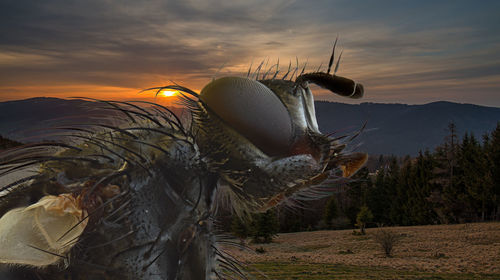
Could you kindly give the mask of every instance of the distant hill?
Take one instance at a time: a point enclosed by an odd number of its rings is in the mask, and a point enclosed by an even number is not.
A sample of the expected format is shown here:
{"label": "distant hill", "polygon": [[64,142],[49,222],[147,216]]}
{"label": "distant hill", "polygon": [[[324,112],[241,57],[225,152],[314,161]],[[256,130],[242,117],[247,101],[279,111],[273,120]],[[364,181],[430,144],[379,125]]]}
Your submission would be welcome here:
{"label": "distant hill", "polygon": [[42,138],[50,139],[50,133],[54,133],[57,131],[46,131],[45,128],[58,125],[63,125],[66,123],[74,123],[87,122],[91,120],[92,116],[104,115],[109,112],[94,109],[97,106],[87,106],[93,103],[81,100],[67,100],[55,98],[46,98],[42,97],[23,100],[0,102],[0,134],[10,139],[25,142],[29,142],[32,135],[41,135]]}
{"label": "distant hill", "polygon": [[500,108],[488,107],[469,104],[461,104],[441,101],[422,105],[365,103],[354,105],[339,103],[318,101],[316,105],[317,115],[320,128],[324,133],[342,130],[351,131],[359,129],[366,121],[367,125],[365,131],[357,138],[362,144],[358,150],[373,154],[416,155],[419,150],[432,149],[443,142],[444,138],[447,134],[447,127],[450,122],[454,122],[457,128],[459,137],[466,132],[473,133],[478,139],[486,132],[490,132],[495,129],[497,123],[500,119]]}
{"label": "distant hill", "polygon": [[[442,142],[447,133],[446,129],[451,120],[456,124],[460,137],[466,132],[471,132],[479,138],[482,134],[493,130],[500,119],[500,108],[445,102],[437,102],[421,105],[363,103],[358,105],[353,105],[341,103],[318,101],[316,105],[317,115],[321,131],[325,133],[335,132],[339,135],[358,130],[367,122],[366,130],[356,139],[360,144],[358,151],[364,151],[373,154],[416,155],[420,149],[432,149]],[[30,142],[30,135],[38,135],[46,133],[45,138],[50,138],[50,133],[43,128],[66,123],[83,123],[91,121],[93,117],[113,116],[113,111],[100,109],[96,109],[92,102],[80,100],[68,100],[53,98],[34,98],[16,101],[0,102],[0,134],[7,138],[23,142]]]}
{"label": "distant hill", "polygon": [[22,145],[21,143],[5,138],[0,135],[0,151],[5,150],[3,149],[8,149],[17,146]]}

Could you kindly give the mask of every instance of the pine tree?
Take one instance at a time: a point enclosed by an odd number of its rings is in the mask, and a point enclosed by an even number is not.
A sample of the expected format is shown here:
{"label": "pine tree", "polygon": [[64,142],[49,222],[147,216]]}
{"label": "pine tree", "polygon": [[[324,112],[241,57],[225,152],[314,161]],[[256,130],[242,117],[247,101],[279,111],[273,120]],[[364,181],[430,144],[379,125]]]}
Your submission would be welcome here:
{"label": "pine tree", "polygon": [[365,235],[366,234],[365,230],[366,226],[367,223],[372,221],[373,219],[373,215],[369,208],[366,206],[362,206],[357,216],[357,223],[356,225],[360,228],[361,234]]}
{"label": "pine tree", "polygon": [[251,228],[253,240],[256,243],[270,243],[278,231],[278,222],[274,210],[269,210],[264,213],[254,214],[253,220]]}
{"label": "pine tree", "polygon": [[432,202],[434,203],[436,213],[439,215],[441,223],[447,223],[451,221],[457,221],[457,217],[456,212],[460,211],[464,207],[457,203],[458,194],[455,186],[457,181],[456,175],[458,152],[458,141],[457,132],[455,124],[452,121],[448,126],[448,134],[445,138],[443,145],[436,147],[436,156],[437,164],[434,170],[434,177],[433,181],[438,187],[433,190]]}
{"label": "pine tree", "polygon": [[338,217],[338,209],[337,202],[335,196],[331,196],[326,205],[324,213],[324,220],[329,229],[330,228],[332,227],[332,221],[333,219]]}
{"label": "pine tree", "polygon": [[496,128],[491,134],[491,140],[489,146],[488,153],[491,166],[491,177],[493,189],[492,190],[492,202],[494,206],[495,218],[500,221],[500,120],[497,124]]}
{"label": "pine tree", "polygon": [[243,220],[236,215],[234,215],[232,220],[231,227],[231,231],[233,235],[239,238],[242,245],[244,244],[244,240],[250,235],[250,231],[248,223]]}
{"label": "pine tree", "polygon": [[[381,167],[376,174],[375,181],[373,187],[369,189],[366,200],[368,208],[371,209],[374,217],[374,219],[377,223],[386,224],[390,223],[389,213],[388,209],[390,209],[391,203],[391,199],[388,190],[386,186],[386,172],[384,167]],[[354,222],[357,214],[360,211],[358,210],[354,215]]]}
{"label": "pine tree", "polygon": [[400,212],[398,219],[399,221],[398,223],[405,226],[413,224],[412,216],[414,211],[418,209],[414,207],[419,204],[416,200],[418,199],[418,194],[417,196],[412,192],[418,192],[418,187],[415,182],[412,159],[408,156],[406,156],[400,168],[399,175],[399,180],[397,181],[398,187],[398,193],[402,195],[398,199]]}
{"label": "pine tree", "polygon": [[485,191],[484,195],[481,198],[481,207],[482,211],[481,216],[481,220],[483,221],[487,219],[487,215],[490,214],[490,218],[494,220],[496,201],[495,188],[493,180],[493,173],[492,168],[494,164],[490,154],[491,145],[488,133],[483,135],[483,144],[480,148],[479,163],[479,167],[481,175],[481,183]]}
{"label": "pine tree", "polygon": [[415,169],[416,179],[419,186],[419,201],[418,199],[419,207],[418,205],[419,212],[414,219],[416,224],[429,224],[434,223],[437,219],[435,212],[433,211],[433,207],[432,203],[428,199],[432,192],[435,186],[432,182],[434,178],[434,174],[433,171],[436,165],[436,162],[434,157],[427,149],[422,156],[422,154],[418,157],[416,162]]}
{"label": "pine tree", "polygon": [[403,222],[404,217],[403,214],[404,203],[406,195],[406,188],[402,185],[400,175],[400,168],[396,157],[392,157],[388,170],[384,179],[387,191],[390,200],[389,217],[391,224],[395,225],[404,223]]}
{"label": "pine tree", "polygon": [[[368,168],[362,167],[351,179],[352,182],[348,183],[347,196],[347,208],[342,202],[342,200],[338,200],[340,203],[341,208],[351,223],[351,225],[355,225],[356,221],[356,216],[360,209],[361,205],[366,205],[367,201],[367,197],[372,188],[372,182],[370,177]],[[338,198],[341,194],[336,197]]]}
{"label": "pine tree", "polygon": [[478,215],[483,222],[485,220],[487,207],[492,193],[492,184],[489,180],[487,162],[487,158],[483,153],[482,147],[476,139],[473,134],[466,134],[462,143],[461,148],[460,156],[458,164],[460,168],[459,184],[463,187],[464,194],[463,195],[468,212],[466,216],[469,220],[475,220]]}

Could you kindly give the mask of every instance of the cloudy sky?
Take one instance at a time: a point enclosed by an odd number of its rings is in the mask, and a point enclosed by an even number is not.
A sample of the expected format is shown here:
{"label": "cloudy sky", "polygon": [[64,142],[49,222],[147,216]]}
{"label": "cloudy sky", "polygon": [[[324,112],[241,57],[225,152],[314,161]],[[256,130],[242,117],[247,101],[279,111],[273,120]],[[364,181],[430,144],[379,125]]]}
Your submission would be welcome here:
{"label": "cloudy sky", "polygon": [[[103,0],[0,0],[0,101],[40,96],[70,97],[79,96],[120,99],[133,99],[145,96],[137,92],[144,88],[169,84],[173,81],[198,91],[214,76],[243,75],[253,61],[254,67],[264,60],[271,66],[279,59],[282,69],[299,59],[300,64],[308,62],[308,70],[313,71],[323,62],[327,64],[335,37],[339,36],[339,47],[343,52],[338,74],[364,83],[366,96],[362,101],[419,104],[443,100],[500,107],[500,1],[418,0],[370,1],[326,0],[322,1],[250,0],[217,1],[125,0],[119,1]],[[343,102],[347,101],[316,88],[317,98]]]}

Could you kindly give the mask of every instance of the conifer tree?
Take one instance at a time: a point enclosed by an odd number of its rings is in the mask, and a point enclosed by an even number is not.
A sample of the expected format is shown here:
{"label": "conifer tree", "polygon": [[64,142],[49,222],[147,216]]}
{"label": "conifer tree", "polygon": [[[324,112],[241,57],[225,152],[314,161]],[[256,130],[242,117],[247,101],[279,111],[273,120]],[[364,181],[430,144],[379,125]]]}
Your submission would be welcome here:
{"label": "conifer tree", "polygon": [[489,146],[489,156],[491,167],[490,171],[491,169],[492,191],[493,196],[492,198],[494,206],[494,215],[496,220],[500,220],[500,120],[497,124],[496,128],[491,134],[491,138]]}
{"label": "conifer tree", "polygon": [[483,153],[482,147],[476,139],[473,134],[466,134],[462,143],[459,161],[460,172],[459,185],[463,187],[463,191],[464,203],[467,207],[468,212],[465,217],[471,220],[475,220],[478,215],[483,222],[485,220],[486,212],[492,192],[492,185],[488,177],[487,157]]}
{"label": "conifer tree", "polygon": [[386,186],[386,174],[385,169],[386,168],[382,167],[377,170],[374,185],[370,189],[367,194],[366,204],[372,211],[374,219],[377,223],[386,224],[390,224],[389,212],[391,201],[388,190]]}
{"label": "conifer tree", "polygon": [[[372,183],[369,174],[369,168],[363,167],[351,178],[351,182],[348,184],[347,195],[347,201],[349,205],[348,207],[345,207],[345,213],[353,226],[356,222],[356,216],[359,211],[361,206],[367,204],[367,198],[368,194],[372,188]],[[342,201],[338,200],[340,202],[340,206],[343,206]]]}
{"label": "conifer tree", "polygon": [[338,209],[337,202],[335,196],[332,195],[328,201],[325,208],[324,219],[325,224],[330,228],[332,227],[332,221],[333,219],[338,217]]}
{"label": "conifer tree", "polygon": [[413,212],[417,210],[415,206],[417,204],[415,200],[418,199],[418,186],[415,181],[412,162],[411,158],[408,156],[403,160],[403,164],[400,169],[399,180],[398,182],[400,190],[399,192],[405,193],[406,195],[400,198],[400,211],[401,211],[399,221],[400,225],[409,225],[413,223]]}
{"label": "conifer tree", "polygon": [[365,235],[366,234],[365,230],[366,226],[367,223],[372,221],[373,219],[373,215],[369,208],[366,206],[362,206],[357,216],[357,225],[360,229],[361,234]]}
{"label": "conifer tree", "polygon": [[278,231],[278,227],[279,227],[277,219],[274,210],[269,210],[264,213],[255,214],[252,224],[252,228],[251,228],[253,240],[256,243],[270,243]]}
{"label": "conifer tree", "polygon": [[406,189],[402,186],[400,178],[400,168],[396,157],[392,157],[389,166],[389,168],[384,179],[386,183],[387,193],[389,194],[388,197],[390,199],[389,218],[392,225],[402,224],[403,220],[403,216],[402,212],[404,205],[404,200],[406,196]]}
{"label": "conifer tree", "polygon": [[458,153],[458,143],[457,130],[455,125],[452,121],[448,126],[448,133],[443,144],[436,148],[436,154],[437,164],[433,171],[435,176],[433,182],[437,184],[438,188],[434,190],[435,196],[433,200],[440,215],[441,222],[446,223],[457,220],[456,212],[461,211],[462,207],[457,202],[458,193],[456,191],[455,185],[457,181],[455,174],[456,173]]}
{"label": "conifer tree", "polygon": [[240,243],[244,246],[244,240],[250,235],[250,231],[248,223],[243,220],[236,215],[234,215],[232,220],[231,227],[231,231],[233,235],[240,239]]}

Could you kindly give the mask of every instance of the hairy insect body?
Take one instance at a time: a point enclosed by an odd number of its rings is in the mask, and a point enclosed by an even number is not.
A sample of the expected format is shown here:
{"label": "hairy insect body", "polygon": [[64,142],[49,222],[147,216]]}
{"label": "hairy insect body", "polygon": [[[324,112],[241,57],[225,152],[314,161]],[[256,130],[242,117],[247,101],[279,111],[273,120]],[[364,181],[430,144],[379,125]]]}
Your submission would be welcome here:
{"label": "hairy insect body", "polygon": [[[363,88],[351,80],[326,73],[311,73],[297,76],[295,81],[280,79],[255,79],[236,77],[226,77],[212,81],[199,94],[178,85],[162,87],[155,90],[173,89],[181,92],[183,102],[192,117],[184,123],[167,108],[151,103],[145,108],[130,102],[96,101],[120,114],[129,125],[115,126],[103,123],[63,128],[70,142],[32,144],[10,150],[0,154],[0,244],[18,231],[24,233],[6,255],[13,256],[15,245],[36,253],[43,264],[25,261],[31,256],[22,253],[15,255],[22,260],[15,262],[5,257],[4,263],[25,265],[20,267],[0,266],[0,279],[169,279],[247,279],[243,266],[218,247],[219,243],[231,243],[226,236],[216,234],[214,223],[218,209],[227,203],[237,215],[244,216],[295,200],[318,198],[323,182],[335,182],[338,171],[349,177],[364,164],[367,155],[342,153],[346,144],[320,133],[316,119],[313,98],[307,82],[312,82],[329,89],[339,89],[342,95],[361,97]],[[49,244],[58,244],[56,248],[31,241],[41,233],[27,226],[19,229],[12,225],[9,212],[19,208],[36,207],[42,198],[60,196],[78,198],[79,215],[56,219],[55,224],[65,224],[48,236]],[[10,174],[19,175],[18,181],[2,183],[1,178]],[[22,217],[27,221],[41,219],[28,213]],[[28,168],[34,175],[24,176]]]}
{"label": "hairy insect body", "polygon": [[142,170],[135,171],[127,177],[133,178],[128,182],[129,192],[127,222],[130,226],[127,231],[121,230],[122,234],[129,231],[131,235],[124,239],[125,243],[123,248],[114,250],[115,254],[110,261],[105,259],[96,259],[98,263],[107,264],[111,275],[115,272],[126,275],[126,279],[201,279],[209,279],[213,272],[213,265],[206,265],[215,263],[214,238],[211,234],[211,224],[209,220],[212,204],[211,200],[215,185],[201,168],[198,154],[190,145],[183,142],[168,143],[168,153],[159,154],[149,168],[151,175],[147,176]]}

